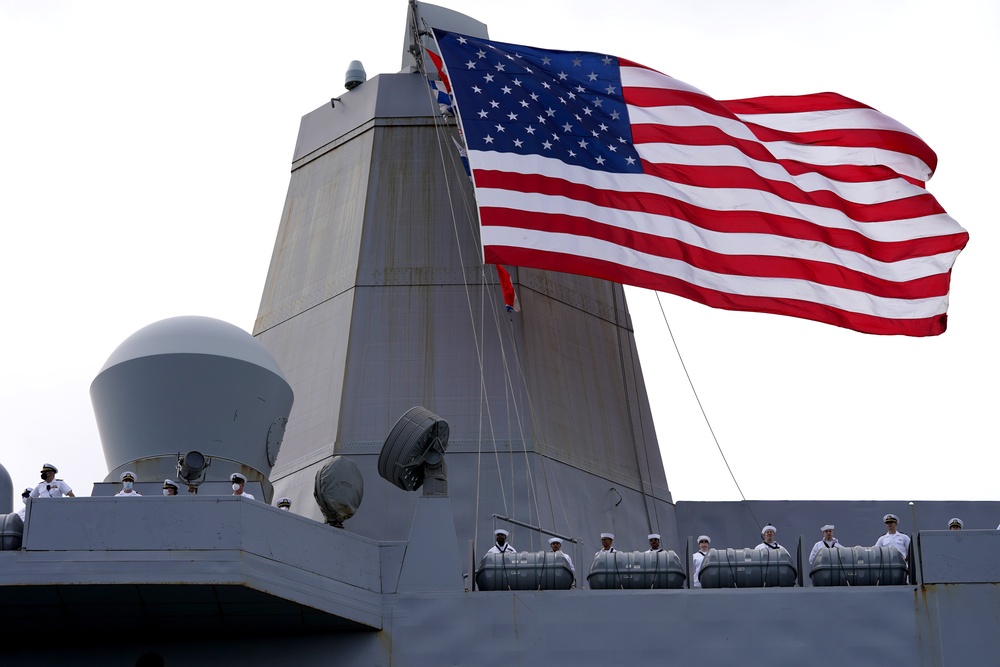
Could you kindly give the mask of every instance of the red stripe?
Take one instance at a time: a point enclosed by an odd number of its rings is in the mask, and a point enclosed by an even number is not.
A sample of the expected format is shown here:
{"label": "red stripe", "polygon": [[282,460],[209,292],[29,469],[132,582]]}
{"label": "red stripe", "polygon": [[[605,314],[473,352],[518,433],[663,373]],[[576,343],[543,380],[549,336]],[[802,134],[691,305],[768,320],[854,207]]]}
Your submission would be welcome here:
{"label": "red stripe", "polygon": [[867,105],[839,94],[830,92],[791,96],[765,96],[732,100],[721,100],[720,103],[735,114],[805,113],[819,111],[857,109],[873,109]]}
{"label": "red stripe", "polygon": [[832,247],[861,253],[879,261],[892,262],[915,257],[934,255],[964,247],[968,237],[967,233],[962,233],[895,242],[874,241],[853,230],[832,229],[794,218],[753,211],[737,210],[719,211],[702,208],[673,198],[654,194],[598,190],[564,180],[536,175],[527,175],[487,170],[474,170],[476,185],[480,188],[492,188],[565,197],[580,201],[587,201],[607,208],[635,211],[679,218],[694,226],[713,231],[769,234],[823,243]]}
{"label": "red stripe", "polygon": [[949,274],[939,274],[908,281],[896,282],[873,276],[835,264],[806,259],[771,256],[745,255],[726,255],[687,244],[677,240],[623,229],[568,215],[541,214],[506,208],[480,207],[482,227],[496,226],[511,227],[594,238],[650,255],[682,261],[700,269],[721,274],[738,276],[795,279],[867,293],[886,298],[911,299],[945,296],[949,289]]}
{"label": "red stripe", "polygon": [[892,319],[854,313],[828,306],[792,299],[769,297],[741,296],[695,286],[681,280],[602,261],[568,255],[507,246],[486,246],[486,263],[500,263],[586,275],[674,294],[716,308],[777,314],[812,320],[865,333],[889,335],[926,336],[939,335],[946,330],[947,314],[915,319]]}

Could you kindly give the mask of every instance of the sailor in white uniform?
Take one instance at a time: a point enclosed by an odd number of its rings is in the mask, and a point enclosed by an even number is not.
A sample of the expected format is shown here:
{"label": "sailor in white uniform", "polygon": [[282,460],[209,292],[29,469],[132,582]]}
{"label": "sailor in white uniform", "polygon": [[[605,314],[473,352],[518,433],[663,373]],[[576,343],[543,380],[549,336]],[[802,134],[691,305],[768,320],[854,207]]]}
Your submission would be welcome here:
{"label": "sailor in white uniform", "polygon": [[602,550],[595,553],[595,558],[601,554],[606,552],[611,553],[615,553],[618,551],[613,547],[614,533],[601,533]]}
{"label": "sailor in white uniform", "polygon": [[179,488],[176,483],[169,479],[165,479],[163,483],[162,492],[164,496],[177,496]]}
{"label": "sailor in white uniform", "polygon": [[552,552],[561,554],[566,560],[571,571],[575,574],[575,568],[571,558],[569,555],[561,550],[561,539],[557,537],[553,537],[548,540]]}
{"label": "sailor in white uniform", "polygon": [[910,542],[910,537],[906,534],[897,532],[898,517],[892,513],[884,515],[884,522],[887,526],[888,532],[877,540],[874,546],[875,548],[892,546],[897,548],[903,556],[904,561],[907,559]]}
{"label": "sailor in white uniform", "polygon": [[700,535],[698,538],[698,550],[692,556],[693,561],[692,574],[692,588],[702,588],[699,579],[699,574],[701,567],[710,547],[711,539],[706,535]]}
{"label": "sailor in white uniform", "polygon": [[278,508],[286,511],[290,511],[291,505],[291,501],[288,497],[283,497],[278,500],[277,505]]}
{"label": "sailor in white uniform", "polygon": [[130,471],[125,471],[120,476],[120,481],[122,484],[122,490],[114,496],[116,497],[141,497],[141,494],[134,490],[135,474]]}
{"label": "sailor in white uniform", "polygon": [[817,542],[812,549],[808,561],[811,567],[817,555],[821,549],[838,547],[842,546],[839,542],[837,538],[833,536],[835,526],[832,524],[827,524],[821,527],[823,539]]}
{"label": "sailor in white uniform", "polygon": [[490,554],[511,553],[511,554],[516,553],[516,550],[506,541],[509,536],[509,531],[502,529],[496,529],[494,533],[495,537],[495,545],[486,553]]}
{"label": "sailor in white uniform", "polygon": [[244,491],[244,486],[247,480],[245,476],[239,473],[233,473],[231,476],[231,480],[233,492],[233,495],[251,500],[255,500],[255,497],[251,494]]}
{"label": "sailor in white uniform", "polygon": [[948,526],[949,530],[962,530],[964,527],[964,522],[959,518],[955,517],[955,518],[950,519]]}
{"label": "sailor in white uniform", "polygon": [[31,493],[31,498],[57,498],[65,496],[72,497],[76,497],[70,486],[65,481],[58,479],[54,479],[59,470],[51,464],[46,463],[42,467],[40,474],[43,481],[34,488]]}
{"label": "sailor in white uniform", "polygon": [[26,487],[22,493],[22,500],[23,506],[16,512],[21,519],[23,523],[26,519],[26,506],[28,498],[30,498],[32,489]]}
{"label": "sailor in white uniform", "polygon": [[754,548],[760,550],[770,549],[771,550],[777,550],[781,548],[781,546],[776,540],[776,529],[773,525],[769,524],[762,528],[761,533],[763,541]]}
{"label": "sailor in white uniform", "polygon": [[661,538],[659,534],[652,533],[648,535],[648,540],[650,548],[645,553],[661,552],[665,551],[660,547]]}

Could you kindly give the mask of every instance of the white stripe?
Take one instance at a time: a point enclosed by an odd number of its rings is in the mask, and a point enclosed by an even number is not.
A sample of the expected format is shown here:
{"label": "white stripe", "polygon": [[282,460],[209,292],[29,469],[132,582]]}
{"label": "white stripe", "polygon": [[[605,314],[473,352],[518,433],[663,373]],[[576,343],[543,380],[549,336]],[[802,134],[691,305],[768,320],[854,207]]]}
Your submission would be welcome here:
{"label": "white stripe", "polygon": [[918,135],[900,122],[875,110],[866,108],[845,109],[803,112],[773,113],[758,113],[736,114],[741,120],[777,130],[798,133],[838,129],[860,129],[889,130],[909,134],[918,138]]}
{"label": "white stripe", "polygon": [[838,265],[893,282],[901,282],[948,272],[957,257],[959,250],[926,257],[911,258],[894,262],[882,262],[857,252],[835,248],[818,242],[765,234],[718,232],[701,229],[686,221],[671,217],[604,207],[563,197],[487,188],[479,188],[476,194],[479,206],[501,208],[555,215],[562,214],[583,218],[598,223],[633,232],[651,235],[666,239],[675,239],[686,244],[726,255],[751,255],[789,258]]}
{"label": "white stripe", "polygon": [[868,293],[828,286],[804,280],[768,277],[762,278],[728,275],[702,270],[679,260],[665,258],[625,248],[616,244],[587,237],[541,232],[523,229],[487,226],[482,228],[484,246],[508,246],[573,255],[614,263],[630,269],[636,269],[679,279],[693,285],[726,293],[747,296],[801,300],[860,314],[894,319],[901,318],[928,318],[947,312],[948,296],[909,300],[880,297]]}
{"label": "white stripe", "polygon": [[829,191],[848,201],[860,204],[878,204],[926,194],[926,190],[901,178],[864,183],[835,181],[812,171],[793,176],[779,164],[752,159],[735,147],[723,145],[708,146],[662,143],[648,143],[634,145],[641,158],[652,163],[711,167],[724,166],[749,168],[766,179],[788,183],[805,192]]}
{"label": "white stripe", "polygon": [[777,159],[790,159],[814,165],[849,165],[862,166],[883,165],[900,174],[923,181],[928,180],[932,174],[926,163],[910,154],[868,147],[848,147],[796,144],[789,142],[762,142],[755,136],[750,128],[740,121],[715,115],[690,106],[639,107],[628,105],[627,109],[632,125],[647,125],[678,127],[716,127],[727,135],[736,139],[751,141],[762,146]]}
{"label": "white stripe", "polygon": [[508,172],[553,177],[607,191],[647,193],[671,197],[709,210],[728,211],[742,210],[776,214],[807,221],[827,228],[853,230],[875,241],[893,242],[958,233],[964,231],[952,218],[944,213],[917,218],[869,223],[852,220],[838,210],[812,205],[800,204],[794,205],[772,193],[757,190],[729,188],[706,188],[686,185],[643,174],[624,174],[603,172],[566,164],[557,159],[489,151],[470,151],[469,156],[473,170],[492,169]]}
{"label": "white stripe", "polygon": [[685,91],[701,95],[713,101],[711,97],[696,87],[662,73],[641,67],[619,66],[620,74],[623,87],[650,88]]}

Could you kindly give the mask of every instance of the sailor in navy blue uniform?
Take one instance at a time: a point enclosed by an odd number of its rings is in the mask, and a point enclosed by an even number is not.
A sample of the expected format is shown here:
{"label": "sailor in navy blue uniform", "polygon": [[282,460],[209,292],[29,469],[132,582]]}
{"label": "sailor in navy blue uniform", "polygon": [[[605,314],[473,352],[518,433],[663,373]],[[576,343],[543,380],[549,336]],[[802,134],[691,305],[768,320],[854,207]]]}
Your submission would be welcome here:
{"label": "sailor in navy blue uniform", "polygon": [[884,522],[887,527],[888,531],[885,535],[881,536],[874,545],[875,548],[892,546],[897,548],[902,555],[904,560],[907,559],[910,542],[910,537],[903,533],[897,532],[898,517],[892,513],[884,515]]}
{"label": "sailor in navy blue uniform", "polygon": [[42,467],[40,474],[43,481],[34,488],[31,493],[31,498],[57,498],[65,496],[72,497],[76,497],[70,486],[65,481],[58,479],[54,479],[59,470],[51,464],[46,463]]}
{"label": "sailor in navy blue uniform", "polygon": [[808,561],[811,567],[816,557],[821,550],[825,548],[830,549],[842,546],[833,534],[835,526],[832,524],[827,524],[821,527],[823,539],[817,542],[812,549]]}
{"label": "sailor in navy blue uniform", "polygon": [[134,486],[135,476],[133,472],[129,471],[124,471],[120,477],[120,481],[122,484],[122,490],[117,493],[115,497],[141,497],[141,494],[134,490]]}
{"label": "sailor in navy blue uniform", "polygon": [[706,535],[700,535],[698,538],[698,550],[692,556],[693,563],[692,570],[692,588],[701,588],[699,577],[699,573],[704,560],[710,547],[711,539]]}
{"label": "sailor in navy blue uniform", "polygon": [[763,541],[754,548],[758,550],[764,550],[768,549],[773,550],[777,550],[781,548],[781,546],[776,540],[776,529],[773,525],[769,524],[762,528],[761,533]]}
{"label": "sailor in navy blue uniform", "polygon": [[595,558],[604,553],[615,553],[618,551],[613,547],[614,533],[601,533],[602,550],[595,553]]}
{"label": "sailor in navy blue uniform", "polygon": [[509,532],[503,529],[498,529],[494,531],[495,539],[495,544],[487,553],[493,553],[497,554],[504,553],[516,553],[516,550],[508,543],[506,541],[509,536]]}

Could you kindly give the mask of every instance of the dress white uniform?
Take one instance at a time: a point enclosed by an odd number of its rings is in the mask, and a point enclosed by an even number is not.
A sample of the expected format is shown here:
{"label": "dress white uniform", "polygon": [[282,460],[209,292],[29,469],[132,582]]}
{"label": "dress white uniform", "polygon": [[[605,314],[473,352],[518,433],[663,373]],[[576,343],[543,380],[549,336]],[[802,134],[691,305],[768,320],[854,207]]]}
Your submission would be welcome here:
{"label": "dress white uniform", "polygon": [[72,490],[70,486],[62,480],[55,479],[51,482],[42,482],[35,487],[31,493],[31,498],[55,498],[62,497],[69,494]]}
{"label": "dress white uniform", "polygon": [[501,548],[496,542],[492,548],[486,553],[490,554],[511,553],[516,553],[516,549],[513,548],[509,543],[505,543]]}
{"label": "dress white uniform", "polygon": [[699,571],[708,552],[704,553],[699,550],[694,553],[692,557],[693,561],[692,574],[692,587],[697,588],[702,588],[699,579]]}
{"label": "dress white uniform", "polygon": [[755,547],[756,550],[761,550],[768,549],[777,550],[781,548],[781,545],[775,541],[775,542],[769,544],[765,542],[762,542]]}
{"label": "dress white uniform", "polygon": [[22,524],[25,520],[26,512],[26,505],[25,505],[17,511],[18,516],[22,519]]}
{"label": "dress white uniform", "polygon": [[566,560],[569,567],[571,571],[575,574],[575,568],[572,560],[570,556],[561,550],[553,553],[561,554]]}
{"label": "dress white uniform", "polygon": [[610,549],[606,550],[602,549],[595,553],[595,558],[596,558],[602,553],[617,553],[617,550],[612,546]]}
{"label": "dress white uniform", "polygon": [[132,490],[133,491],[128,491],[122,490],[114,496],[117,497],[141,497],[141,494],[136,491]]}
{"label": "dress white uniform", "polygon": [[879,538],[874,546],[875,548],[893,546],[899,550],[905,560],[908,554],[908,550],[910,543],[910,537],[904,533],[896,532],[895,534],[887,533]]}
{"label": "dress white uniform", "polygon": [[814,560],[821,549],[838,547],[842,546],[836,537],[834,537],[831,543],[824,540],[817,541],[814,546],[810,554],[808,561],[810,566],[814,564]]}
{"label": "dress white uniform", "polygon": [[238,495],[251,500],[255,500],[255,497],[251,494],[245,491],[243,493]]}

